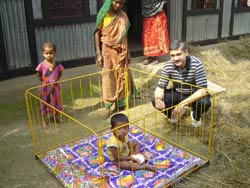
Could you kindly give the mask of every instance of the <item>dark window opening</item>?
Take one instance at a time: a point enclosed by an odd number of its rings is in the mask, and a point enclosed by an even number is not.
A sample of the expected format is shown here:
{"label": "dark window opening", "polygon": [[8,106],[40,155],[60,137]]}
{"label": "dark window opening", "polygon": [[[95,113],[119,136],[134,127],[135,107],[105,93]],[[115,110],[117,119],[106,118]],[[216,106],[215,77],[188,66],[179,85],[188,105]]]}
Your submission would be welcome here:
{"label": "dark window opening", "polygon": [[192,3],[192,5],[193,9],[216,9],[216,0],[193,0]]}
{"label": "dark window opening", "polygon": [[84,0],[47,0],[47,15],[48,19],[68,18],[70,18],[81,17],[85,15],[84,8]]}
{"label": "dark window opening", "polygon": [[239,0],[238,5],[238,7],[250,7],[250,0]]}

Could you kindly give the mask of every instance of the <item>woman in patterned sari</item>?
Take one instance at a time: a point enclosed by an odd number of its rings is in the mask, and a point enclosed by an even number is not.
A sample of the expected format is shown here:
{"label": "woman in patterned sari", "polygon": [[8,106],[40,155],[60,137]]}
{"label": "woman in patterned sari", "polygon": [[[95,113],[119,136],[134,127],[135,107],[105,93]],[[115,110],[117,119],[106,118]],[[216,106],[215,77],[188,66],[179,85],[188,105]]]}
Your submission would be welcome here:
{"label": "woman in patterned sari", "polygon": [[[118,110],[124,108],[126,104],[126,97],[130,97],[132,93],[134,85],[132,78],[130,74],[127,69],[130,62],[130,56],[128,50],[127,39],[127,35],[128,29],[130,25],[128,18],[125,12],[121,10],[124,4],[125,0],[106,0],[102,7],[98,13],[96,23],[95,37],[96,61],[97,65],[102,68],[102,89],[103,99],[105,106],[105,112],[102,119],[107,119],[112,113],[111,107],[115,102],[115,108]],[[128,75],[128,93],[125,93],[125,75]]]}

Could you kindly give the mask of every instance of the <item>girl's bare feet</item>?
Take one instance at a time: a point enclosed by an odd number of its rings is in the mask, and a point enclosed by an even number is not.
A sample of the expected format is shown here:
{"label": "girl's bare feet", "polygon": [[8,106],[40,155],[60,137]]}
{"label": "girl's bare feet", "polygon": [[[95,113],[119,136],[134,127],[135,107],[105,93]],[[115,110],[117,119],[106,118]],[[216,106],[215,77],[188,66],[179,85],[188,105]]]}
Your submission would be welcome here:
{"label": "girl's bare feet", "polygon": [[58,116],[56,116],[56,122],[59,123],[63,123],[62,119]]}
{"label": "girl's bare feet", "polygon": [[48,129],[49,128],[48,121],[48,120],[43,119],[42,122],[42,126],[44,129]]}

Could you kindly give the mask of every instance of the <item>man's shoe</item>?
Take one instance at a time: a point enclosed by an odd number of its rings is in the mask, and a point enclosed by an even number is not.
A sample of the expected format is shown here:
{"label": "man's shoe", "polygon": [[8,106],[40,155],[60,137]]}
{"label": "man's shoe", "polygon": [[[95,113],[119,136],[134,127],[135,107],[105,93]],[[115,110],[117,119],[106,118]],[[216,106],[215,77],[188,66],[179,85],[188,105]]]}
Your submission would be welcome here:
{"label": "man's shoe", "polygon": [[175,124],[179,121],[176,119],[168,118],[168,123]]}
{"label": "man's shoe", "polygon": [[194,113],[192,110],[190,114],[192,122],[192,126],[196,128],[201,126],[202,124],[201,119],[198,120],[198,121],[193,118],[193,113]]}

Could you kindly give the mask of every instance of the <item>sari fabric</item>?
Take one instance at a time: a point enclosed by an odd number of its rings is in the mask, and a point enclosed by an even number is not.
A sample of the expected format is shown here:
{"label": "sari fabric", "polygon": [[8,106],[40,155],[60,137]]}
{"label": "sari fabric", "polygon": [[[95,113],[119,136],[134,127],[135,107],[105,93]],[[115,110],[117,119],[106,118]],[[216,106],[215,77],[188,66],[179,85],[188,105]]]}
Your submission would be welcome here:
{"label": "sari fabric", "polygon": [[143,51],[145,56],[160,56],[168,53],[169,49],[169,40],[167,26],[167,21],[166,16],[164,10],[162,10],[162,11],[154,16],[145,18],[143,20],[143,28],[142,39]]}
{"label": "sari fabric", "polygon": [[166,2],[166,0],[142,0],[141,3],[142,16],[145,18],[146,17],[150,17],[155,15],[160,12],[163,8],[163,7]]}
{"label": "sari fabric", "polygon": [[[121,10],[120,14],[116,15],[111,22],[107,26],[103,26],[101,30],[102,53],[104,60],[102,71],[102,84],[103,98],[106,109],[110,108],[114,102],[118,102],[117,103],[119,107],[125,106],[125,96],[129,96],[132,94],[134,85],[131,75],[127,69],[128,65],[128,50],[127,39],[126,35],[130,24],[127,15]],[[128,75],[128,93],[125,93],[125,76]]]}
{"label": "sari fabric", "polygon": [[112,0],[106,0],[104,4],[103,4],[101,8],[98,12],[96,22],[96,29],[97,29],[99,25],[103,20],[105,16],[109,10],[111,6],[112,2]]}

